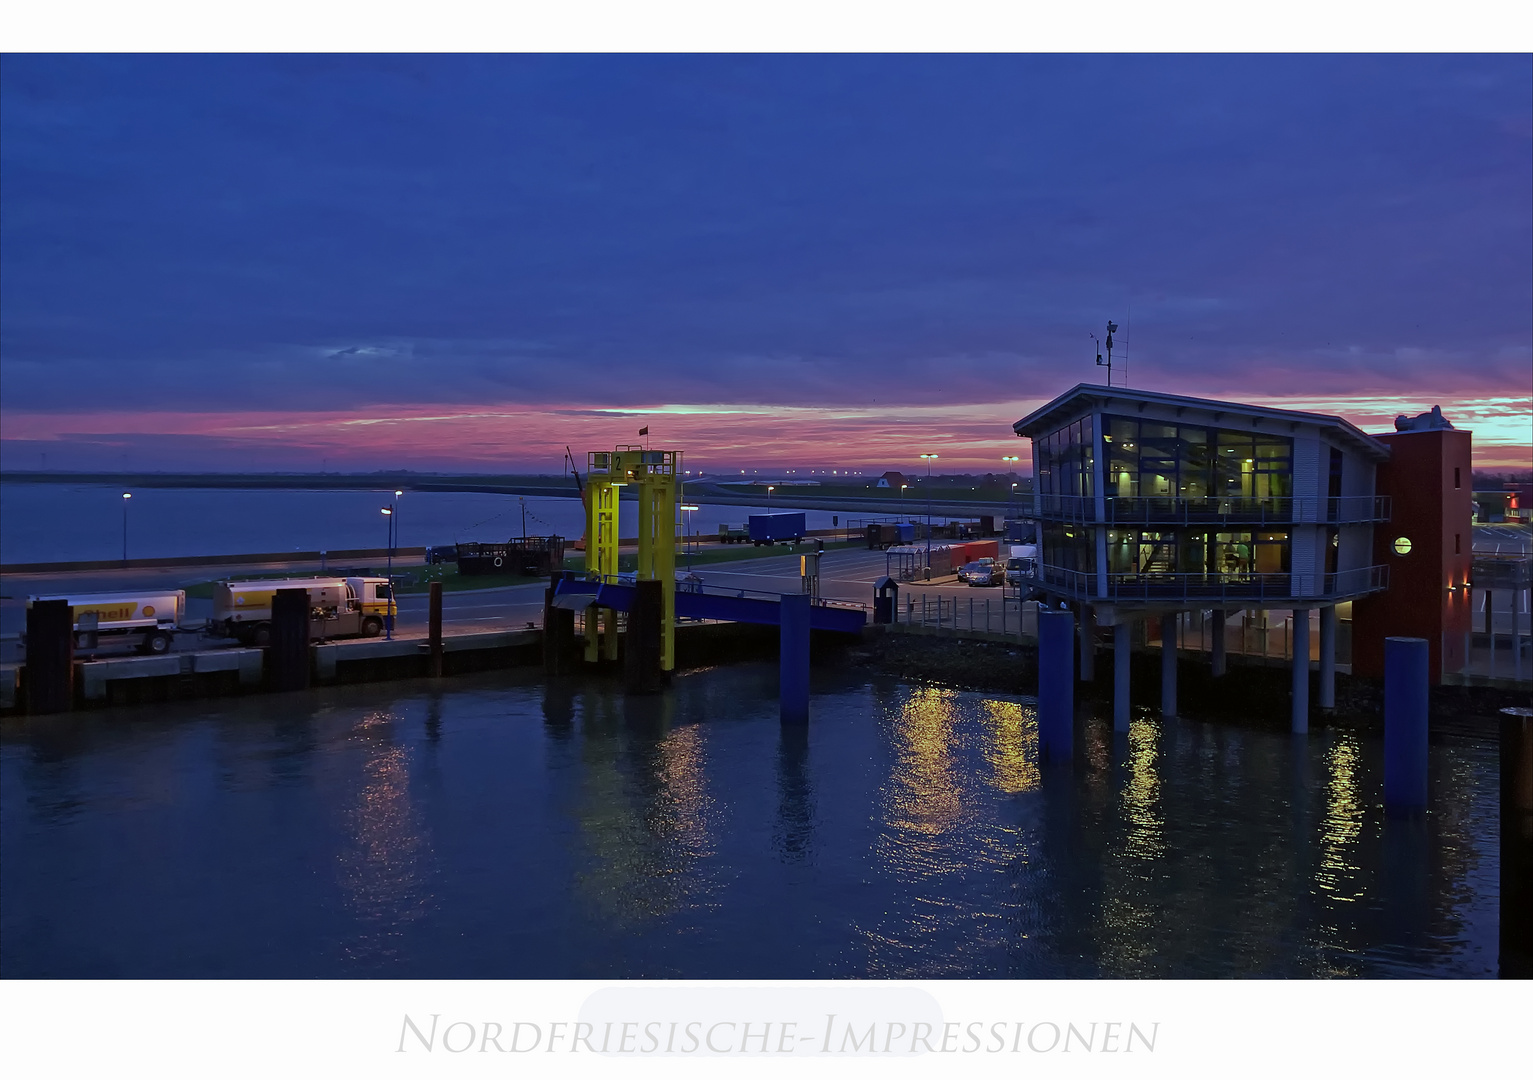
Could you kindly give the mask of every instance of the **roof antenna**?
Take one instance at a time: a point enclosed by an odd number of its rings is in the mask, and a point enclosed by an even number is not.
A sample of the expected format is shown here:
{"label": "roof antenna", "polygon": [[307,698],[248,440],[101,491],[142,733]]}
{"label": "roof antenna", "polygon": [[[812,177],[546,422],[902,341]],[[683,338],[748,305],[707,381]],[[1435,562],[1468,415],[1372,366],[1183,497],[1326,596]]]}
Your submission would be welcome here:
{"label": "roof antenna", "polygon": [[[1108,320],[1107,327],[1107,334],[1105,342],[1107,357],[1105,364],[1107,370],[1107,386],[1113,386],[1112,373],[1112,352],[1114,344],[1113,334],[1118,331],[1118,324]],[[1100,350],[1101,346],[1099,342],[1096,363],[1099,367],[1104,365],[1104,361]],[[1094,342],[1098,340],[1093,333],[1092,338]]]}

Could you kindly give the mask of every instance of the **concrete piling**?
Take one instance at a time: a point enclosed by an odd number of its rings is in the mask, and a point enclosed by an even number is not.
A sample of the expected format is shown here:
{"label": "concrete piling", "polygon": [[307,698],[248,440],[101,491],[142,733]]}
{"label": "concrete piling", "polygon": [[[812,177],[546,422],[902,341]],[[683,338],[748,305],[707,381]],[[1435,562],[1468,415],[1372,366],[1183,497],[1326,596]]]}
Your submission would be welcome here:
{"label": "concrete piling", "polygon": [[782,594],[780,605],[780,718],[784,725],[807,724],[809,719],[810,619],[811,610],[810,595],[802,594]]}
{"label": "concrete piling", "polygon": [[1131,639],[1132,625],[1120,619],[1114,627],[1114,731],[1128,732],[1131,720]]}
{"label": "concrete piling", "polygon": [[1162,699],[1161,712],[1163,718],[1174,718],[1177,714],[1177,680],[1178,616],[1174,613],[1162,615],[1160,619],[1162,654]]}
{"label": "concrete piling", "polygon": [[442,612],[443,598],[441,581],[432,581],[429,590],[428,639],[430,662],[430,670],[432,677],[440,678],[443,673]]}
{"label": "concrete piling", "polygon": [[1095,617],[1093,609],[1088,605],[1082,605],[1078,627],[1079,645],[1079,669],[1078,676],[1081,682],[1090,683],[1095,681]]}
{"label": "concrete piling", "polygon": [[278,692],[309,689],[311,670],[309,642],[310,602],[307,589],[278,589],[273,594],[270,642],[266,653],[271,689]]}
{"label": "concrete piling", "polygon": [[67,711],[72,708],[74,695],[74,636],[71,606],[66,600],[34,601],[26,611],[26,663],[25,680],[27,713],[42,714]]}
{"label": "concrete piling", "polygon": [[1038,615],[1039,661],[1038,709],[1039,755],[1041,760],[1068,760],[1073,753],[1074,667],[1072,661],[1075,633],[1074,616],[1068,611],[1045,610],[1040,608]]}
{"label": "concrete piling", "polygon": [[1424,810],[1427,800],[1429,642],[1421,638],[1387,637],[1385,641],[1384,717],[1385,727],[1384,798],[1387,811],[1409,813]]}
{"label": "concrete piling", "polygon": [[1212,677],[1221,677],[1226,674],[1227,667],[1226,654],[1226,611],[1216,608],[1212,613],[1211,672]]}
{"label": "concrete piling", "polygon": [[1310,670],[1309,648],[1310,634],[1309,613],[1307,609],[1297,609],[1293,611],[1292,625],[1291,690],[1291,729],[1293,734],[1307,734],[1309,727],[1309,692]]}
{"label": "concrete piling", "polygon": [[1335,671],[1337,620],[1336,606],[1330,605],[1320,609],[1319,630],[1319,672],[1318,703],[1321,708],[1328,710],[1335,709]]}

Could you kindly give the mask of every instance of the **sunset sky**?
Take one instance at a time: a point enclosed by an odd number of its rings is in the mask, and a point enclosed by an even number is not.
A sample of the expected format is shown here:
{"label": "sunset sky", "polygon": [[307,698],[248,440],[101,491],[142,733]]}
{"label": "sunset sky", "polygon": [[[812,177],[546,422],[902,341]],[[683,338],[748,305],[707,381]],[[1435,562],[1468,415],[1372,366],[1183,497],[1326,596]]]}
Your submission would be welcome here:
{"label": "sunset sky", "polygon": [[1533,60],[1526,56],[427,56],[11,56],[0,66],[0,467],[29,468],[558,470],[566,443],[578,453],[633,440],[640,425],[699,468],[911,468],[936,451],[945,471],[1002,470],[1001,455],[1028,452],[1009,424],[1075,383],[1101,380],[1090,335],[1115,318],[1133,387],[1338,413],[1374,432],[1438,403],[1457,426],[1472,428],[1480,468],[1533,467]]}

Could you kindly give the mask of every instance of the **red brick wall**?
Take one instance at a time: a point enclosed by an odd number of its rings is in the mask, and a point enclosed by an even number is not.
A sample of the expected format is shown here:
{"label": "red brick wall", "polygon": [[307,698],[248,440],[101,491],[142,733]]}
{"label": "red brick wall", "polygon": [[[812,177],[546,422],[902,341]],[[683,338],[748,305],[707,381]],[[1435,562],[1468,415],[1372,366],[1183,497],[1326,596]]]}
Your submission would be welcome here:
{"label": "red brick wall", "polygon": [[[1429,642],[1431,681],[1438,683],[1443,672],[1455,672],[1462,668],[1464,637],[1470,626],[1469,593],[1462,587],[1469,577],[1472,555],[1471,432],[1457,430],[1433,430],[1376,436],[1391,448],[1391,460],[1377,468],[1376,492],[1392,497],[1391,522],[1375,526],[1373,563],[1389,566],[1389,590],[1355,602],[1353,624],[1353,673],[1374,678],[1383,676],[1383,638],[1390,636],[1423,637]],[[1402,557],[1393,547],[1399,536],[1411,539],[1411,551]]]}

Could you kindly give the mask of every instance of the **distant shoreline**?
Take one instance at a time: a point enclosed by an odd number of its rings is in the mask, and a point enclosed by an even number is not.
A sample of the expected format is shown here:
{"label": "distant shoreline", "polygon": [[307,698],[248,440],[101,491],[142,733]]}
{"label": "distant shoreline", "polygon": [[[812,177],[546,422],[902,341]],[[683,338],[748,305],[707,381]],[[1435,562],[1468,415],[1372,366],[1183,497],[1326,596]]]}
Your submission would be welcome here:
{"label": "distant shoreline", "polygon": [[[219,489],[407,491],[498,494],[566,498],[578,498],[574,478],[521,474],[324,473],[139,473],[0,471],[0,484],[96,485],[147,488]],[[872,493],[874,489],[851,490],[829,485],[819,488],[795,485],[779,488],[775,500],[763,489],[745,492],[729,490],[730,486],[710,478],[690,481],[683,491],[687,499],[717,505],[752,506],[780,505],[784,508],[920,517],[928,511],[928,501],[917,494],[906,500]],[[929,510],[935,514],[972,513],[1005,514],[1007,498],[1002,494],[981,493],[934,486]]]}

